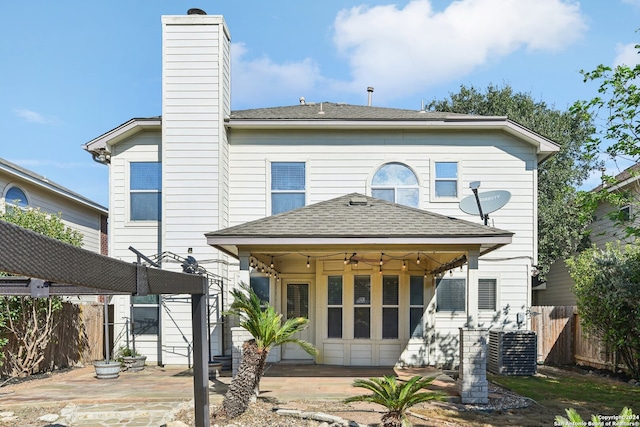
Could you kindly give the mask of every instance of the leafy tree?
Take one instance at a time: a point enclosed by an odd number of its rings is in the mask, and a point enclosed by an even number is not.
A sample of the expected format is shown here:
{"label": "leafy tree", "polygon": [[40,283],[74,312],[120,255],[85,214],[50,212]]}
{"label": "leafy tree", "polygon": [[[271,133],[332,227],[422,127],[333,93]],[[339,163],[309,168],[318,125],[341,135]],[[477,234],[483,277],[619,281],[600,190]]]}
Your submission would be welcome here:
{"label": "leafy tree", "polygon": [[489,85],[484,93],[472,86],[468,87],[462,85],[458,94],[451,94],[449,99],[430,102],[427,107],[430,110],[489,116],[505,116],[535,132],[552,140],[560,145],[560,151],[540,165],[538,172],[538,263],[542,280],[555,260],[567,258],[584,242],[595,205],[589,196],[576,190],[597,166],[596,158],[591,146],[585,144],[594,129],[589,116],[579,115],[569,111],[560,111],[549,106],[543,102],[534,100],[529,93],[515,93],[509,85],[501,87]]}
{"label": "leafy tree", "polygon": [[640,299],[640,247],[636,244],[623,245],[618,242],[607,244],[604,249],[599,249],[594,246],[567,260],[569,272],[575,283],[575,293],[582,324],[587,332],[601,339],[607,348],[618,353],[634,378],[640,378],[640,307],[638,303]]}
{"label": "leafy tree", "polygon": [[420,392],[431,384],[434,379],[419,376],[415,376],[406,382],[400,382],[393,376],[385,376],[381,378],[371,378],[367,380],[360,379],[356,379],[353,384],[354,387],[361,387],[369,390],[374,394],[368,395],[362,395],[350,397],[344,400],[345,403],[358,402],[366,402],[375,403],[386,407],[388,411],[382,418],[382,425],[385,427],[405,427],[412,426],[407,416],[407,410],[411,407],[419,403],[437,400],[445,400],[445,396],[441,392],[425,391]]}
{"label": "leafy tree", "polygon": [[249,286],[242,284],[239,288],[231,291],[234,300],[226,314],[238,315],[240,319],[240,326],[247,330],[254,338],[243,343],[242,359],[237,374],[233,379],[225,396],[221,407],[216,416],[222,418],[234,418],[244,413],[250,402],[256,398],[259,384],[264,372],[267,356],[272,348],[287,343],[299,344],[308,354],[317,355],[317,350],[312,344],[293,336],[308,326],[309,320],[302,317],[293,318],[282,321],[282,314],[276,312],[274,307],[263,302]]}
{"label": "leafy tree", "polygon": [[[51,334],[56,322],[55,313],[62,308],[62,302],[59,297],[39,298],[8,296],[0,296],[0,346],[2,350],[0,362],[7,362],[7,366],[3,369],[11,376],[28,376],[38,371],[40,362],[44,359],[44,351],[50,342]],[[64,225],[60,216],[43,212],[39,209],[21,209],[9,206],[0,206],[0,220],[6,221],[37,232],[47,236],[78,246],[82,245],[82,234]]]}
{"label": "leafy tree", "polygon": [[[577,101],[572,108],[574,114],[579,115],[590,121],[601,123],[588,142],[591,149],[605,154],[615,161],[622,159],[633,162],[637,166],[626,170],[627,178],[637,176],[640,172],[638,165],[640,161],[640,84],[640,63],[634,66],[620,65],[613,68],[600,64],[591,72],[581,71],[585,82],[599,82],[598,95],[588,101]],[[640,206],[640,186],[636,183],[635,187],[622,191],[611,192],[603,188],[599,195],[601,200],[609,203],[615,207],[633,205],[637,209],[631,209],[631,218],[619,215],[615,209],[609,217],[618,225],[622,226],[628,236],[640,237],[640,226],[634,221],[637,217]],[[605,180],[610,183],[615,183],[614,176],[605,176]],[[636,45],[635,48],[640,52],[640,45]]]}

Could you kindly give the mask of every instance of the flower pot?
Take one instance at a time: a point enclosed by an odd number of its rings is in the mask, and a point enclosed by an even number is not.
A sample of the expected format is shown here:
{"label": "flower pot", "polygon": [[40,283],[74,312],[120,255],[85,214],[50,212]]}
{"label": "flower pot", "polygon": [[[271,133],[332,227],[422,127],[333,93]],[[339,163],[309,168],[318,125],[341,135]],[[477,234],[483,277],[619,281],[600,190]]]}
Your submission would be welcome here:
{"label": "flower pot", "polygon": [[95,370],[97,379],[113,379],[118,378],[120,372],[121,366],[119,362],[115,361],[96,361],[93,363]]}
{"label": "flower pot", "polygon": [[140,371],[144,369],[145,363],[147,356],[122,356],[122,364],[123,368],[127,371],[134,372]]}
{"label": "flower pot", "polygon": [[222,363],[222,370],[231,370],[232,368],[232,356],[222,355],[216,355],[212,357],[213,361],[213,362]]}

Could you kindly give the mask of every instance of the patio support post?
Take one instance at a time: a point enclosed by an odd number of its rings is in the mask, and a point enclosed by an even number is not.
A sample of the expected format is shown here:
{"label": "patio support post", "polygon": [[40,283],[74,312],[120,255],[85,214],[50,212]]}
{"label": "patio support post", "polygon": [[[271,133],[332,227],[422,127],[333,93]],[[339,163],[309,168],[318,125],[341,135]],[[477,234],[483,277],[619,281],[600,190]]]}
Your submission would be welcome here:
{"label": "patio support post", "polygon": [[[194,361],[194,395],[195,417],[195,423],[197,427],[210,427],[209,409],[208,366],[208,344],[207,317],[206,294],[191,294],[192,306],[193,349]],[[206,280],[203,276],[203,288],[206,289]]]}
{"label": "patio support post", "polygon": [[467,274],[467,281],[466,304],[465,306],[467,318],[466,328],[474,328],[477,326],[478,318],[478,287],[479,289],[478,280],[478,264],[479,250],[469,250],[467,256],[468,263]]}

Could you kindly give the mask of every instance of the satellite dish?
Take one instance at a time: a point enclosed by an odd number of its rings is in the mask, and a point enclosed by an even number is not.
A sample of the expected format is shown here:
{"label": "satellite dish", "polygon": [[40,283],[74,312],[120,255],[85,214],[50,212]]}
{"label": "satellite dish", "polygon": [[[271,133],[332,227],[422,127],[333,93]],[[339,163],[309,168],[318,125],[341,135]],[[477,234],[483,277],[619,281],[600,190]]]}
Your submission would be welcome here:
{"label": "satellite dish", "polygon": [[487,214],[494,212],[501,208],[509,202],[511,195],[510,191],[502,190],[497,190],[480,193],[477,193],[478,198],[477,200],[475,194],[466,197],[460,201],[459,208],[464,212],[471,215],[477,215],[481,214],[478,203],[481,205],[482,213]]}

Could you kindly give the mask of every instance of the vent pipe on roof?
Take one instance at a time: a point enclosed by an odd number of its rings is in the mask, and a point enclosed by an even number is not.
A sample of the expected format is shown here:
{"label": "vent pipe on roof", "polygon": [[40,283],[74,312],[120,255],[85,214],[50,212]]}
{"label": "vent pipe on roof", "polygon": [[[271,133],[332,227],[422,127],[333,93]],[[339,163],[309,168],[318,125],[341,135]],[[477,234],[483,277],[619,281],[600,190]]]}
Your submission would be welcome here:
{"label": "vent pipe on roof", "polygon": [[368,106],[372,106],[372,94],[374,90],[374,88],[372,87],[367,87],[368,97]]}
{"label": "vent pipe on roof", "polygon": [[305,98],[301,96],[299,99],[300,105],[305,105],[306,103]]}

